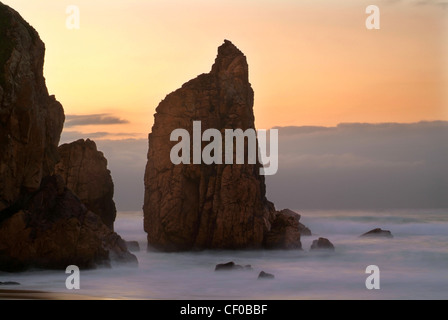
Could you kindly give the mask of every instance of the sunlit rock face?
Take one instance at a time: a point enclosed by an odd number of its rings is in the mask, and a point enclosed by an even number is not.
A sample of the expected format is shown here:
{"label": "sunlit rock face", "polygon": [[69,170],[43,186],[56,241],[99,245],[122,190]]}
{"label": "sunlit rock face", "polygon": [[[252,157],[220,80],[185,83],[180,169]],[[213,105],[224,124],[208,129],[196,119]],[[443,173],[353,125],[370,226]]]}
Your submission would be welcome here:
{"label": "sunlit rock face", "polygon": [[[170,151],[177,142],[170,141],[170,136],[174,129],[185,129],[193,137],[193,121],[200,121],[202,131],[213,128],[219,130],[224,137],[225,129],[255,129],[253,108],[254,94],[249,79],[248,64],[245,55],[227,39],[218,49],[218,55],[209,73],[200,75],[184,84],[181,88],[169,94],[157,107],[152,131],[149,136],[148,160],[145,173],[144,228],[148,235],[148,244],[150,248],[168,251],[203,249],[238,249],[259,248],[277,246],[269,242],[275,240],[279,247],[300,248],[300,233],[297,228],[288,229],[292,234],[280,241],[271,232],[270,237],[266,237],[271,230],[272,223],[280,213],[276,211],[273,204],[266,199],[264,177],[259,172],[259,164],[183,164],[173,164],[170,158]],[[288,242],[294,240],[294,245]]]}

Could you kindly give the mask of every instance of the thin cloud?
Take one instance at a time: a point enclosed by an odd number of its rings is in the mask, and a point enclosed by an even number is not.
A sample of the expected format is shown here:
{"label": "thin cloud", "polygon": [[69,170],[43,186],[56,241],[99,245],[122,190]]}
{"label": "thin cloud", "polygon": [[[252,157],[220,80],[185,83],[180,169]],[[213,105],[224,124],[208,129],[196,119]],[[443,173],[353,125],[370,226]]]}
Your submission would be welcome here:
{"label": "thin cloud", "polygon": [[77,126],[98,125],[126,124],[130,122],[127,120],[116,117],[109,114],[92,114],[90,115],[66,115],[65,128],[69,128]]}
{"label": "thin cloud", "polygon": [[123,132],[117,133],[103,132],[99,132],[87,133],[79,131],[70,131],[64,130],[61,135],[60,144],[69,143],[81,139],[86,139],[88,138],[95,141],[100,140],[119,138],[121,139],[126,138],[138,138],[142,136],[142,134],[136,133],[129,133]]}

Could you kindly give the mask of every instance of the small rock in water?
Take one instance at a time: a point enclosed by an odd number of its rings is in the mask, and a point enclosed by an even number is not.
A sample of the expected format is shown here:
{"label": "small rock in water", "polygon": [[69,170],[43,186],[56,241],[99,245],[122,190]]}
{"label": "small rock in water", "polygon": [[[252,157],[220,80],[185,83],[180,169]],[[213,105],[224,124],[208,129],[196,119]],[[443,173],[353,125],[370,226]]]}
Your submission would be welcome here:
{"label": "small rock in water", "polygon": [[215,272],[216,271],[231,270],[235,268],[235,264],[233,261],[231,262],[221,264],[217,264],[215,268]]}
{"label": "small rock in water", "polygon": [[273,279],[276,277],[273,274],[267,273],[263,271],[261,271],[258,276],[258,279]]}
{"label": "small rock in water", "polygon": [[393,236],[389,230],[382,230],[381,228],[377,228],[372,230],[371,230],[361,235],[360,237],[370,237],[387,238],[393,238]]}
{"label": "small rock in water", "polygon": [[0,285],[20,285],[20,283],[11,281],[6,281],[8,282],[0,282]]}
{"label": "small rock in water", "polygon": [[322,250],[320,249],[333,250],[334,252],[335,248],[334,245],[327,239],[325,238],[319,238],[318,240],[314,240],[311,246],[310,250]]}
{"label": "small rock in water", "polygon": [[222,271],[239,270],[253,270],[251,265],[245,265],[244,267],[240,265],[235,264],[232,260],[231,262],[221,264],[217,264],[215,268],[215,271]]}

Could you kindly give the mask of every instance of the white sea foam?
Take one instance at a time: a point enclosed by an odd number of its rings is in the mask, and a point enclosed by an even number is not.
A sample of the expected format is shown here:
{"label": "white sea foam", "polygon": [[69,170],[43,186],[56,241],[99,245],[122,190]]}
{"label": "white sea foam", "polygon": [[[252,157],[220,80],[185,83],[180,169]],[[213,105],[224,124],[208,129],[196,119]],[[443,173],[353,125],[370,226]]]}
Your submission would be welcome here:
{"label": "white sea foam", "polygon": [[[114,229],[126,239],[139,241],[142,250],[136,254],[139,260],[139,269],[122,267],[81,271],[81,288],[76,293],[92,296],[103,297],[141,299],[374,299],[448,299],[448,211],[421,211],[344,212],[328,211],[302,212],[302,222],[311,228],[315,236],[302,238],[304,251],[208,251],[188,253],[146,252],[146,235],[143,231],[142,213],[119,213]],[[0,274],[0,281],[17,281],[22,284],[14,289],[24,289],[68,293],[65,287],[66,274],[62,271],[30,271],[18,274]],[[381,290],[367,290],[365,286],[365,270],[368,265],[377,265],[381,272]],[[330,239],[337,249],[334,253],[309,252],[310,242],[320,236]],[[254,271],[214,272],[215,264],[233,261],[238,264],[251,264]],[[394,239],[360,239],[359,235],[376,227],[391,230]],[[275,280],[257,280],[258,272],[263,271],[275,274]]]}

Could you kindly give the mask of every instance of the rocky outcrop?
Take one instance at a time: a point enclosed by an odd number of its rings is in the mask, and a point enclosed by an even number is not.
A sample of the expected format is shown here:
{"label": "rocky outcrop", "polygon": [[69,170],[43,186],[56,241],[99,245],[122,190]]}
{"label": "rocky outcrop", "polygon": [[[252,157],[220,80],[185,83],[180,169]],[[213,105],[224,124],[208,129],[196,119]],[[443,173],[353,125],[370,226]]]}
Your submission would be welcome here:
{"label": "rocky outcrop", "polygon": [[303,236],[312,236],[312,233],[310,229],[303,224],[299,222],[299,231],[302,237]]}
{"label": "rocky outcrop", "polygon": [[95,142],[89,139],[85,140],[81,139],[69,144],[63,144],[58,149],[61,159],[55,168],[55,172],[63,177],[67,187],[77,195],[87,208],[89,210],[98,215],[106,226],[113,230],[113,226],[116,216],[116,208],[113,200],[114,186],[110,172],[107,167],[107,161],[102,152],[98,151]]}
{"label": "rocky outcrop", "polygon": [[45,47],[38,34],[17,12],[0,2],[0,182],[0,220],[7,218],[2,211],[15,203],[18,199],[39,188],[42,177],[52,173],[55,165],[59,160],[57,148],[64,121],[64,115],[62,106],[54,97],[48,94],[43,75],[43,68]]}
{"label": "rocky outcrop", "polygon": [[252,270],[252,266],[250,265],[246,265],[244,266],[235,264],[232,260],[231,262],[221,264],[217,264],[215,267],[215,271],[222,271],[241,270]]}
{"label": "rocky outcrop", "polygon": [[258,276],[258,279],[273,279],[276,277],[273,274],[267,273],[263,271],[261,271]]}
{"label": "rocky outcrop", "polygon": [[[157,107],[152,131],[149,135],[148,159],[145,176],[144,227],[148,235],[148,246],[161,250],[169,251],[199,249],[228,249],[263,248],[266,236],[271,230],[271,225],[278,217],[273,204],[266,199],[264,176],[259,174],[259,164],[202,164],[173,164],[170,159],[170,151],[177,142],[170,141],[171,132],[176,129],[185,129],[193,137],[193,121],[201,121],[202,131],[212,128],[219,130],[223,136],[225,129],[254,129],[254,118],[253,109],[254,93],[248,80],[248,66],[245,55],[230,42],[226,40],[218,49],[218,55],[209,73],[200,75],[166,97]],[[287,243],[287,247],[300,248],[299,233],[291,234],[283,243],[292,240],[295,244]]]}
{"label": "rocky outcrop", "polygon": [[321,238],[321,237],[316,240],[314,240],[310,248],[310,250],[329,250],[334,251],[335,249],[334,245],[327,239],[325,238]]}
{"label": "rocky outcrop", "polygon": [[111,263],[111,261],[136,263],[136,258],[127,251],[124,241],[101,221],[99,216],[89,211],[74,193],[66,188],[63,177],[54,174],[55,165],[60,160],[57,148],[64,120],[63,108],[53,96],[49,96],[43,75],[44,52],[45,48],[36,31],[23,20],[17,12],[0,3],[0,175],[0,271],[16,271],[30,267],[53,268],[63,269],[72,264],[85,268]]}
{"label": "rocky outcrop", "polygon": [[137,258],[128,252],[124,241],[115,233],[103,224],[97,215],[87,210],[78,197],[65,187],[63,179],[59,176],[52,176],[43,179],[40,189],[35,193],[24,203],[22,209],[0,225],[0,270],[15,271],[31,267],[58,269],[64,269],[69,265],[76,265],[81,268],[90,268],[99,265],[109,265],[111,261],[116,262],[124,262],[137,265]]}
{"label": "rocky outcrop", "polygon": [[382,230],[381,228],[377,228],[372,230],[371,230],[361,235],[360,237],[368,237],[385,238],[393,238],[391,231],[387,230]]}
{"label": "rocky outcrop", "polygon": [[300,238],[302,234],[311,235],[311,233],[309,229],[299,222],[300,218],[300,215],[289,209],[285,209],[275,213],[273,221],[271,225],[271,230],[266,234],[264,246],[269,249],[301,249],[301,245]]}

